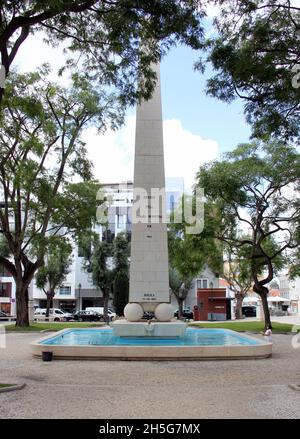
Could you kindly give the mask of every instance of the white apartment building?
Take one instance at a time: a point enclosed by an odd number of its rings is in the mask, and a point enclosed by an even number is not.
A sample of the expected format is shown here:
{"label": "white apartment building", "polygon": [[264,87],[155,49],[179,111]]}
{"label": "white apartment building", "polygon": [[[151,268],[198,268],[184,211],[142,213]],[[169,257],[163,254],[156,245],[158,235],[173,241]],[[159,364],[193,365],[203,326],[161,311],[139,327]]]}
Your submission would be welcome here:
{"label": "white apartment building", "polygon": [[12,276],[5,269],[1,264],[0,267],[0,311],[2,311],[8,315],[14,316],[16,313],[16,294],[15,283]]}
{"label": "white apartment building", "polygon": [[295,278],[293,280],[289,278],[288,273],[284,273],[278,276],[279,283],[279,287],[282,296],[290,301],[289,312],[295,314],[300,314],[300,277]]}

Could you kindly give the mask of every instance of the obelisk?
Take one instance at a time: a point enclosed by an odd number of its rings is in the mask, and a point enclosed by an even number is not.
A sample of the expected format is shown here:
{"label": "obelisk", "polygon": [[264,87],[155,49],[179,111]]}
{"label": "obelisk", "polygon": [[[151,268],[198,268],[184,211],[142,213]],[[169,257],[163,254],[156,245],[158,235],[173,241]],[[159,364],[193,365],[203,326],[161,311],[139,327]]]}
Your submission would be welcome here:
{"label": "obelisk", "polygon": [[[157,80],[154,92],[150,100],[144,101],[137,107],[136,122],[134,176],[131,247],[130,276],[129,301],[124,310],[127,323],[123,321],[115,322],[113,326],[117,335],[131,336],[138,335],[179,336],[185,332],[185,326],[180,322],[169,322],[173,317],[174,310],[170,303],[168,253],[165,183],[162,108],[161,101],[160,67],[156,64],[153,68],[157,76]],[[151,311],[155,313],[156,322],[149,324],[141,322],[145,311]]]}
{"label": "obelisk", "polygon": [[[130,280],[129,303],[140,303],[144,311],[155,311],[159,303],[170,303],[169,284],[168,251],[167,235],[166,212],[165,181],[162,112],[160,76],[160,68],[157,64],[154,68],[157,76],[157,81],[153,95],[151,99],[142,103],[137,107],[136,122],[134,175],[134,194],[130,274]],[[144,208],[136,209],[143,204]],[[166,316],[167,321],[170,316]]]}

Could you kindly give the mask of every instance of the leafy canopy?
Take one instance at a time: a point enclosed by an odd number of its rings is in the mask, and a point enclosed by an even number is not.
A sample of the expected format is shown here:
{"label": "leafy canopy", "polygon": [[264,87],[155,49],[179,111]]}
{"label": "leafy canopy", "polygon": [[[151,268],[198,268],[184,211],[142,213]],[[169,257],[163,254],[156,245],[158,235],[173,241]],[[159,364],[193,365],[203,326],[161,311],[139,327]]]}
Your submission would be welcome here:
{"label": "leafy canopy", "polygon": [[[251,261],[252,277],[254,281],[265,285],[273,279],[274,268],[282,266],[282,257],[287,254],[291,259],[295,254],[298,244],[298,227],[300,216],[298,188],[300,173],[300,156],[295,148],[283,144],[279,142],[272,142],[267,144],[256,143],[240,145],[233,151],[224,155],[225,159],[201,166],[198,176],[198,184],[204,187],[208,200],[213,200],[219,204],[222,211],[222,219],[217,230],[218,238],[237,249],[243,246],[247,256]],[[263,270],[267,270],[266,278],[259,280],[259,276]],[[244,235],[240,233],[236,234],[236,230],[244,231]]]}
{"label": "leafy canopy", "polygon": [[45,257],[45,265],[38,270],[35,279],[37,287],[44,290],[45,293],[52,293],[54,296],[56,289],[60,287],[69,272],[69,268],[71,264],[72,260],[71,253],[72,255],[72,247],[69,242],[59,238],[52,241],[47,249],[47,253]]}
{"label": "leafy canopy", "polygon": [[96,122],[100,132],[104,131],[107,126],[117,127],[122,120],[118,104],[111,95],[97,91],[84,78],[74,77],[70,88],[66,89],[46,79],[49,72],[48,66],[44,66],[35,73],[18,74],[14,72],[9,78],[0,121],[0,167],[0,195],[5,207],[0,209],[0,233],[14,258],[15,263],[4,257],[1,261],[17,279],[26,278],[27,285],[34,273],[43,263],[43,257],[51,242],[63,237],[74,238],[94,220],[97,205],[96,194],[100,184],[91,179],[92,167],[88,159],[85,145],[80,138],[84,127]]}
{"label": "leafy canopy", "polygon": [[[181,1],[167,0],[157,0],[149,2],[148,0],[58,0],[47,1],[43,0],[10,1],[5,0],[0,3],[0,46],[1,60],[7,72],[9,72],[20,47],[29,35],[42,31],[47,42],[55,47],[62,42],[69,57],[67,66],[85,73],[89,80],[96,79],[98,85],[109,85],[117,88],[121,99],[128,104],[143,96],[148,96],[154,87],[149,79],[154,79],[150,67],[150,62],[157,62],[164,53],[178,41],[197,49],[203,34],[201,23],[202,14],[201,10],[202,2],[198,0]],[[147,86],[143,89],[137,87],[138,78],[147,80]]]}
{"label": "leafy canopy", "polygon": [[[216,74],[208,80],[207,89],[208,94],[226,102],[230,102],[238,97],[242,98],[245,102],[244,109],[247,121],[252,125],[254,137],[258,137],[265,140],[271,136],[287,139],[299,139],[299,107],[300,97],[299,78],[294,78],[299,85],[294,86],[293,78],[299,70],[300,46],[299,22],[300,16],[300,7],[294,2],[287,0],[273,0],[269,1],[259,0],[250,1],[242,0],[216,0],[221,8],[221,12],[214,22],[216,32],[214,37],[206,40],[205,48],[208,52],[207,61],[211,62]],[[204,65],[200,61],[197,67],[203,71]]]}

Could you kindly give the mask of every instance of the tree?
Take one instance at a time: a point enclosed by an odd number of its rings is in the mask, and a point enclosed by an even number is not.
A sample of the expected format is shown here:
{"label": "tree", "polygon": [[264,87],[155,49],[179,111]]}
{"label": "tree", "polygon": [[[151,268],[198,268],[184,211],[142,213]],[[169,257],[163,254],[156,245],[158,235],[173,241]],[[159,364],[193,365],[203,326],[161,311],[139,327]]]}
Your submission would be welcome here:
{"label": "tree", "polygon": [[[97,202],[96,195],[100,184],[91,180],[91,165],[87,157],[85,145],[80,138],[83,128],[95,122],[102,132],[108,124],[116,128],[121,120],[118,108],[112,96],[95,90],[82,77],[74,76],[72,86],[67,90],[45,80],[49,70],[45,65],[39,72],[21,75],[13,74],[8,81],[0,125],[0,157],[11,157],[0,169],[0,195],[3,202],[0,209],[0,233],[10,250],[10,258],[0,256],[0,262],[13,276],[16,284],[17,326],[28,326],[28,288],[37,270],[43,266],[46,250],[59,235],[61,239],[72,236],[74,238],[83,230],[89,227],[95,218]],[[76,177],[77,183],[71,182]]]}
{"label": "tree", "polygon": [[178,303],[178,318],[182,320],[183,314],[183,304],[187,297],[192,284],[193,278],[194,277],[191,273],[188,277],[181,275],[176,268],[170,266],[169,273],[169,281],[170,289],[176,298]]}
{"label": "tree", "polygon": [[[108,307],[109,299],[115,294],[119,295],[115,300],[119,303],[118,310],[120,312],[121,305],[120,302],[125,303],[124,293],[128,292],[129,287],[128,283],[129,261],[128,263],[129,250],[127,237],[123,234],[119,234],[113,242],[104,241],[100,241],[99,235],[94,232],[91,232],[89,244],[83,247],[83,252],[85,259],[85,269],[90,274],[93,285],[100,289],[102,293],[104,301],[104,320],[108,323]],[[125,291],[119,291],[121,285],[125,286]],[[88,238],[84,242],[88,244]]]}
{"label": "tree", "polygon": [[[236,301],[235,314],[236,319],[242,319],[242,307],[243,301],[252,285],[251,264],[245,247],[234,247],[234,242],[231,241],[229,245],[228,241],[223,247],[225,259],[224,269],[222,275],[229,285],[230,289],[234,292]],[[248,240],[248,237],[235,237],[239,240],[244,239]]]}
{"label": "tree", "polygon": [[[300,84],[299,80],[300,40],[299,28],[300,8],[296,3],[289,0],[273,0],[269,1],[259,0],[252,1],[240,0],[218,0],[217,2],[221,7],[221,11],[215,22],[217,37],[207,40],[206,45],[208,52],[208,59],[217,73],[208,80],[207,92],[211,95],[228,103],[240,96],[245,102],[244,108],[247,120],[253,126],[253,136],[265,139],[270,136],[292,139],[299,139]],[[203,70],[203,63],[199,62],[198,67]]]}
{"label": "tree", "polygon": [[[254,143],[240,145],[233,151],[225,155],[223,160],[213,162],[201,167],[198,176],[198,184],[205,189],[207,199],[219,203],[223,213],[222,221],[217,230],[217,235],[220,240],[238,248],[247,248],[251,265],[251,273],[254,285],[253,289],[261,298],[264,311],[266,327],[271,324],[267,300],[268,290],[267,285],[272,281],[278,258],[292,257],[299,245],[298,232],[299,217],[300,213],[298,192],[294,191],[299,181],[300,173],[300,156],[294,148],[278,142],[272,142],[265,144]],[[233,232],[238,226],[247,228],[247,237],[235,236]]]}
{"label": "tree", "polygon": [[[187,223],[185,217],[180,223],[173,222],[173,215],[169,224],[168,233],[169,265],[169,279],[171,292],[174,294],[178,302],[179,313],[178,317],[182,318],[183,303],[187,296],[194,278],[203,268],[206,265],[219,275],[222,263],[221,249],[212,232],[215,230],[215,223],[219,220],[215,206],[212,204],[205,209],[203,221],[205,225],[204,230],[200,233],[193,234],[187,233]],[[189,197],[185,194],[184,197],[188,197],[190,203],[195,204],[195,196]],[[181,205],[176,208],[182,209]],[[184,205],[184,201],[180,204]]]}
{"label": "tree", "polygon": [[98,287],[101,291],[103,295],[104,303],[104,319],[107,323],[109,321],[108,314],[108,306],[110,295],[111,297],[113,293],[114,271],[112,261],[112,247],[109,243],[104,241],[102,242],[98,240],[94,243],[94,247],[91,260],[90,270],[92,278],[92,282],[94,286]]}
{"label": "tree", "polygon": [[[150,67],[150,62],[157,62],[161,54],[165,53],[175,42],[180,41],[194,48],[199,47],[199,41],[202,36],[202,28],[200,22],[203,15],[201,11],[201,1],[195,0],[186,2],[170,0],[141,1],[129,0],[58,0],[52,1],[36,0],[12,1],[6,0],[0,4],[0,50],[2,64],[8,74],[21,46],[29,36],[42,30],[48,42],[54,46],[63,41],[70,58],[66,66],[77,68],[79,64],[91,80],[97,78],[98,84],[116,86],[127,102],[144,94],[146,89],[137,88],[136,83],[138,77],[153,78]],[[149,81],[146,90],[146,96],[152,89],[153,85]],[[148,47],[139,45],[139,41],[147,41]],[[0,89],[0,104],[3,96],[3,89]]]}
{"label": "tree", "polygon": [[[242,303],[248,292],[251,289],[253,281],[252,277],[251,260],[251,246],[247,245],[242,246],[238,245],[240,241],[248,241],[251,237],[244,234],[237,234],[235,230],[233,235],[234,239],[227,240],[223,246],[225,257],[223,276],[227,281],[235,294],[236,303],[235,315],[237,320],[242,318]],[[268,249],[268,254],[275,254],[278,250],[278,246],[271,235],[265,239],[264,247]],[[273,264],[274,274],[283,268],[286,259],[282,253],[280,253],[273,259]],[[263,277],[264,273],[264,265],[257,269],[259,278]],[[273,281],[267,286],[270,288]]]}
{"label": "tree", "polygon": [[71,255],[72,251],[72,247],[70,243],[57,237],[57,240],[51,242],[51,248],[48,248],[47,253],[45,256],[45,265],[38,270],[35,278],[37,287],[43,290],[47,298],[46,317],[49,317],[50,304],[54,297],[57,290],[62,284],[69,272],[69,267],[72,261]]}
{"label": "tree", "polygon": [[115,274],[114,276],[113,293],[113,304],[117,315],[122,317],[124,309],[127,304],[129,300],[129,256],[130,252],[128,240],[124,233],[119,233],[116,237],[113,243],[113,258]]}

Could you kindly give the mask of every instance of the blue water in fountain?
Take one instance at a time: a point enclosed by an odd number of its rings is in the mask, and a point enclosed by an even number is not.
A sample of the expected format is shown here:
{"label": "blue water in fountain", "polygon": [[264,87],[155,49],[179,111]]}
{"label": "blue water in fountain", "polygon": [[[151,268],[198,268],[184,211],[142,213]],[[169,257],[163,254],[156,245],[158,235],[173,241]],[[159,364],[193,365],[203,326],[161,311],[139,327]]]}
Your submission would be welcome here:
{"label": "blue water in fountain", "polygon": [[247,337],[233,331],[222,329],[196,329],[188,328],[184,337],[173,338],[143,337],[123,337],[115,336],[112,329],[71,329],[61,334],[40,342],[41,344],[54,345],[76,346],[81,345],[101,345],[110,346],[114,345],[133,346],[235,346],[258,345],[264,342]]}

